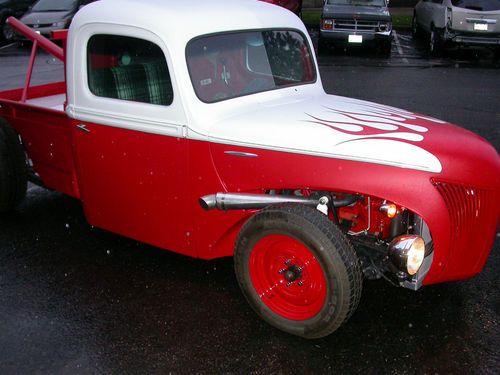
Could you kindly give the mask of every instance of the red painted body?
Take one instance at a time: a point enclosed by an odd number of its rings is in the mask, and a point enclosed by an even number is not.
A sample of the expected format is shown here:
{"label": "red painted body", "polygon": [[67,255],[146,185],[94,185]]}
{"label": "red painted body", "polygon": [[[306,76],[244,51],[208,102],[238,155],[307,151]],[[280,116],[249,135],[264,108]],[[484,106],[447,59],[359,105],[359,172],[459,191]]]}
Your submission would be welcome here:
{"label": "red painted body", "polygon": [[[84,138],[63,112],[34,107],[18,102],[22,89],[0,93],[2,106],[0,114],[12,124],[22,137],[35,169],[46,186],[82,200],[86,215],[90,224],[154,245],[188,255],[208,259],[232,255],[234,241],[241,225],[253,213],[249,211],[204,211],[198,204],[198,197],[218,191],[249,192],[261,193],[268,189],[302,188],[360,193],[389,200],[422,216],[431,229],[435,247],[434,264],[425,280],[426,284],[469,277],[481,271],[489,253],[498,220],[498,176],[490,176],[477,169],[491,170],[499,167],[488,164],[496,151],[479,137],[450,125],[438,125],[431,131],[442,132],[443,137],[452,130],[456,141],[447,143],[447,149],[440,149],[443,172],[439,174],[365,163],[257,149],[252,149],[145,133],[94,124],[86,124],[91,131]],[[459,191],[443,192],[443,181],[481,191],[489,207],[482,207],[476,223],[450,215],[446,199],[459,200]],[[64,92],[61,83],[31,89],[31,98]],[[227,150],[257,153],[259,158],[243,158],[225,154]],[[484,150],[479,156],[473,152],[479,148]],[[357,226],[361,228],[367,223],[363,219]]]}
{"label": "red painted body", "polygon": [[[20,135],[36,172],[45,186],[82,200],[86,216],[90,224],[166,249],[199,258],[210,259],[232,255],[236,237],[242,225],[254,211],[204,211],[198,203],[199,197],[217,192],[240,192],[263,193],[268,190],[295,189],[352,193],[373,197],[372,204],[379,205],[385,199],[421,215],[431,230],[435,252],[432,266],[423,283],[428,284],[469,277],[481,271],[485,263],[492,244],[500,210],[500,175],[490,175],[487,171],[500,171],[500,162],[496,150],[478,136],[449,124],[436,124],[423,118],[417,124],[428,128],[432,136],[426,137],[421,146],[438,157],[444,170],[439,174],[368,163],[227,145],[147,133],[69,119],[64,111],[33,105],[29,101],[56,95],[66,95],[66,84],[62,83],[0,92],[0,116],[5,118]],[[367,224],[365,199],[355,207],[339,210],[341,218],[358,217],[353,231],[363,230]],[[387,236],[388,221],[374,212],[370,232],[375,233],[381,228],[382,236]],[[257,154],[256,159],[228,155],[224,151],[236,151]],[[83,123],[90,132],[86,134],[76,128]],[[298,319],[307,318],[307,312]]]}
{"label": "red painted body", "polygon": [[276,5],[280,6],[289,10],[297,14],[299,14],[302,8],[302,0],[260,0],[262,1]]}

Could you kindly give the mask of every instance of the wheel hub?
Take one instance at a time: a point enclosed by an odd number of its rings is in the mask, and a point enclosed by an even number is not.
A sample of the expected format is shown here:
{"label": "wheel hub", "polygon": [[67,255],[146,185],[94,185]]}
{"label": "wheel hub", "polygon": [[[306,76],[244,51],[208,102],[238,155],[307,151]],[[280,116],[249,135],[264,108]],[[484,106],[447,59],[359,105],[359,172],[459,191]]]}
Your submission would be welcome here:
{"label": "wheel hub", "polygon": [[295,265],[291,265],[284,271],[283,275],[286,281],[291,282],[293,282],[301,278],[302,274],[302,272],[301,268],[300,268]]}

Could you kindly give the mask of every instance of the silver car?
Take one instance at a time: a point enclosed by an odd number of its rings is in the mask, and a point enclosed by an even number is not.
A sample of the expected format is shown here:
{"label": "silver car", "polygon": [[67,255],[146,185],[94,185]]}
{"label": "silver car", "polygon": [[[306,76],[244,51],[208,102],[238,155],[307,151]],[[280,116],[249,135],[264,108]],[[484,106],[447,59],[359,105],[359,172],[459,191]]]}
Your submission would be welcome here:
{"label": "silver car", "polygon": [[56,30],[67,29],[73,17],[81,7],[96,0],[38,0],[33,6],[20,20],[28,26],[45,36],[49,37],[51,32]]}
{"label": "silver car", "polygon": [[415,7],[413,16],[412,29],[414,37],[423,34],[428,35],[428,47],[431,55],[439,55],[445,46],[451,45],[470,46],[495,46],[497,54],[500,47],[500,0],[420,0]]}

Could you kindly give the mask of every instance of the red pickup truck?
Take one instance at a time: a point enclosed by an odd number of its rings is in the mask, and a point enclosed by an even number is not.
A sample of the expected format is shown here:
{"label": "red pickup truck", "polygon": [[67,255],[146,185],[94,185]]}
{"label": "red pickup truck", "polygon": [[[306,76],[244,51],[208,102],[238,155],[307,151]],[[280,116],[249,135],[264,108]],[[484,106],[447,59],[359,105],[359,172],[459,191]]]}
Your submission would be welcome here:
{"label": "red pickup truck", "polygon": [[33,52],[40,46],[65,62],[65,81],[39,86],[29,85],[35,54],[31,56],[26,82],[23,88],[0,92],[0,212],[13,210],[25,196],[27,180],[81,200],[88,223],[165,249],[204,259],[233,256],[237,278],[245,297],[260,317],[281,330],[311,339],[331,334],[353,314],[360,299],[363,279],[385,278],[413,291],[424,285],[471,277],[482,270],[494,241],[500,210],[500,159],[496,149],[479,136],[443,121],[388,106],[325,94],[310,39],[301,20],[290,11],[258,1],[228,1],[102,0],[82,8],[76,15],[67,34],[61,33],[63,49],[11,18],[10,25],[33,41]]}

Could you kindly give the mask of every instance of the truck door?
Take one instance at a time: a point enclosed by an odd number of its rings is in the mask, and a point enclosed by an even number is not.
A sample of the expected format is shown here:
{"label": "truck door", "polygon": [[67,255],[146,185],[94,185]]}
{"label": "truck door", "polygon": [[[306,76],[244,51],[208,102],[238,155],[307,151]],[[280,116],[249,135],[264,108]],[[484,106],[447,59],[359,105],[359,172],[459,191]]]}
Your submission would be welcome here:
{"label": "truck door", "polygon": [[75,63],[75,71],[70,74],[74,81],[81,75],[81,82],[76,82],[73,88],[73,101],[67,111],[73,119],[73,131],[78,162],[79,186],[86,216],[91,224],[138,240],[171,250],[191,255],[187,217],[184,213],[188,191],[186,178],[188,174],[187,142],[184,136],[185,122],[182,107],[174,89],[167,51],[155,37],[142,36],[114,35],[107,28],[106,32],[86,36],[86,32],[80,32],[77,38],[83,38],[80,50],[84,59],[81,70]]}

